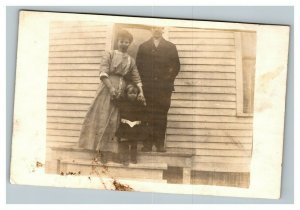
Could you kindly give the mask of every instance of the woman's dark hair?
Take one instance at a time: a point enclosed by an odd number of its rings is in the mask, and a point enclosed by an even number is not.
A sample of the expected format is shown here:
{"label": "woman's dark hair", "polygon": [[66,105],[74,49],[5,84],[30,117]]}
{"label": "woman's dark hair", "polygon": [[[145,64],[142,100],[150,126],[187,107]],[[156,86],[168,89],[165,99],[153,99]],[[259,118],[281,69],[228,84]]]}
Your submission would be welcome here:
{"label": "woman's dark hair", "polygon": [[117,40],[122,39],[127,39],[131,42],[130,43],[133,41],[133,37],[131,33],[130,33],[126,30],[120,30],[117,35]]}
{"label": "woman's dark hair", "polygon": [[125,91],[127,95],[129,93],[127,92],[132,92],[132,91],[137,93],[138,95],[139,91],[139,90],[136,85],[132,84],[129,84],[127,85]]}

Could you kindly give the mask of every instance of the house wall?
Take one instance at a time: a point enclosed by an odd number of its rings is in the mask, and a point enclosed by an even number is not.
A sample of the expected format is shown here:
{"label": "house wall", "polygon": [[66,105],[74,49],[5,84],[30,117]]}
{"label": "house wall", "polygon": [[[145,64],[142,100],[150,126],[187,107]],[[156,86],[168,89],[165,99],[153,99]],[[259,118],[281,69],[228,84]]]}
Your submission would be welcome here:
{"label": "house wall", "polygon": [[166,144],[169,150],[182,151],[193,153],[193,170],[200,171],[233,172],[249,172],[249,166],[251,157],[252,143],[252,117],[237,117],[237,96],[238,92],[236,84],[241,83],[236,76],[237,60],[240,56],[241,51],[237,49],[236,42],[242,40],[236,40],[240,32],[215,30],[188,29],[186,28],[169,28],[169,40],[176,44],[179,54],[181,65],[181,70],[175,82],[175,91],[172,97],[172,104],[169,113],[168,119],[167,140]]}
{"label": "house wall", "polygon": [[[193,171],[241,172],[248,172],[251,155],[252,143],[252,117],[237,117],[236,61],[237,55],[235,43],[235,32],[177,28],[169,28],[168,33],[169,40],[176,45],[180,56],[181,70],[175,82],[175,91],[172,96],[172,102],[168,117],[168,123],[166,143],[167,150],[171,152],[181,152],[193,154]],[[111,49],[112,27],[94,22],[74,22],[66,23],[54,22],[50,27],[49,67],[47,106],[47,147],[55,146],[66,147],[72,147],[77,145],[79,133],[85,115],[95,95],[99,82],[99,63],[104,50]],[[48,152],[47,159],[51,159],[51,154]]]}

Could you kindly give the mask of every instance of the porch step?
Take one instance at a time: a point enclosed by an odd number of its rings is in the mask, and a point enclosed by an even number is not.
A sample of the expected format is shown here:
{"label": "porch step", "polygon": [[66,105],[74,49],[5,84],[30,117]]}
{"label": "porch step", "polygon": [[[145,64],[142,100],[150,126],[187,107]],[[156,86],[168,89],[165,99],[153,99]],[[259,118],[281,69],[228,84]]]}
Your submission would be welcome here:
{"label": "porch step", "polygon": [[165,163],[169,166],[180,167],[186,168],[187,167],[191,167],[192,161],[192,155],[178,152],[170,152],[168,151],[164,153],[152,152],[138,152],[137,158],[138,162],[147,163]]}
{"label": "porch step", "polygon": [[[139,164],[140,163],[165,163],[170,166],[183,167],[191,167],[192,158],[192,154],[184,153],[185,151],[170,149],[172,148],[167,148],[167,152],[163,153],[157,152],[138,152],[137,159]],[[81,148],[75,147],[65,148],[55,147],[51,147],[51,160],[56,159],[54,160],[63,159],[76,159],[91,160],[97,157],[97,153],[93,151],[87,150]]]}
{"label": "porch step", "polygon": [[71,147],[67,148],[57,147],[51,147],[51,159],[78,159],[91,160],[97,157],[97,152],[80,148],[78,147]]}
{"label": "porch step", "polygon": [[167,169],[167,164],[163,163],[146,163],[130,164],[127,166],[120,164],[112,162],[108,162],[107,164],[102,164],[99,162],[93,160],[75,159],[77,160],[69,159],[63,159],[59,161],[58,173],[68,174],[73,173],[79,173],[83,175],[94,176],[107,177],[116,179],[117,178],[131,178],[143,180],[163,180],[163,171]]}

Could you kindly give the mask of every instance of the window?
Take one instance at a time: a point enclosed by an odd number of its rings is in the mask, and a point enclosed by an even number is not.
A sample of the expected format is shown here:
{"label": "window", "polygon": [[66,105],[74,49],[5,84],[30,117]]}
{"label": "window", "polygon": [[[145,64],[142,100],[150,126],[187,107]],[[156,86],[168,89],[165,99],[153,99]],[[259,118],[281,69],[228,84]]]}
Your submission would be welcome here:
{"label": "window", "polygon": [[236,59],[236,86],[237,94],[236,92],[237,98],[236,102],[237,104],[237,116],[253,116],[254,102],[254,88],[255,74],[256,52],[256,33],[252,32],[235,32],[235,37]]}

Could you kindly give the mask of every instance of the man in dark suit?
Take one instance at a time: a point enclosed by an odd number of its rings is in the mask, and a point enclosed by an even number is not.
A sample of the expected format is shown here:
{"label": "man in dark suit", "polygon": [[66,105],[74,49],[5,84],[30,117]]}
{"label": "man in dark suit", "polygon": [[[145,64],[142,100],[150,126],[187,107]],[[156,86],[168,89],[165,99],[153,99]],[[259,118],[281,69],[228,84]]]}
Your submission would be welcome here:
{"label": "man in dark suit", "polygon": [[167,116],[171,101],[171,95],[174,88],[174,81],[180,69],[180,64],[177,50],[175,45],[162,37],[163,32],[163,28],[159,27],[152,27],[152,37],[147,41],[140,45],[137,53],[136,64],[142,80],[145,99],[147,104],[146,108],[147,120],[150,130],[150,135],[144,142],[144,146],[141,150],[145,152],[152,151],[152,146],[155,145],[158,152],[166,152],[164,145],[167,122]]}

